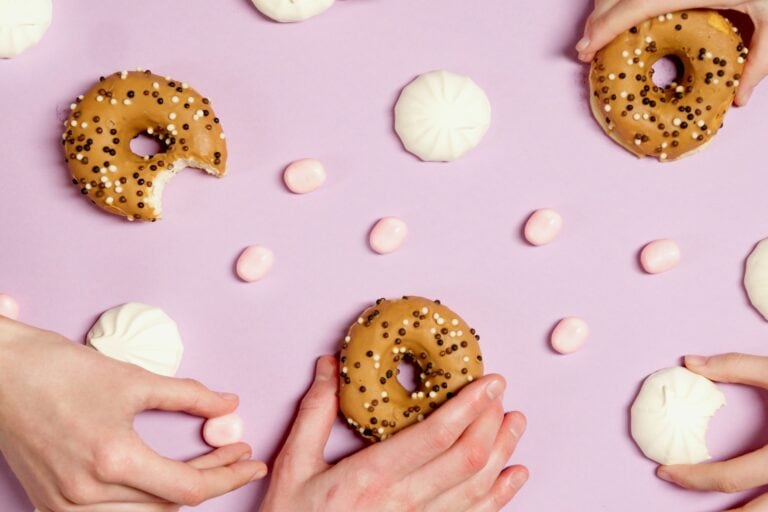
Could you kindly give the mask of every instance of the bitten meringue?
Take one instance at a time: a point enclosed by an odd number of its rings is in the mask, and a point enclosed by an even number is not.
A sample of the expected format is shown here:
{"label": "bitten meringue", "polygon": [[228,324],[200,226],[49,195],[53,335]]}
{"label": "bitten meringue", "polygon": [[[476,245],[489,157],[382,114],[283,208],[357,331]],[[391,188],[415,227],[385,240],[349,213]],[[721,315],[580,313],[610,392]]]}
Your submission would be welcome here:
{"label": "bitten meringue", "polygon": [[52,0],[0,0],[0,58],[14,58],[38,43],[47,31],[52,21]]}
{"label": "bitten meringue", "polygon": [[183,354],[183,343],[176,323],[161,309],[148,305],[136,303],[129,303],[109,310],[102,314],[87,335],[87,344],[109,357],[139,366],[151,372],[165,376],[175,376]]}
{"label": "bitten meringue", "polygon": [[653,374],[646,379],[631,409],[631,434],[638,446],[648,458],[663,465],[686,464],[696,464],[711,459],[706,443],[706,435],[711,417],[726,403],[724,395],[712,381],[683,367],[677,367],[662,370]]}
{"label": "bitten meringue", "polygon": [[491,121],[491,105],[485,92],[469,77],[443,70],[423,74],[414,80],[403,89],[395,107],[395,129],[405,148],[424,161],[454,161],[478,145],[489,128]]}
{"label": "bitten meringue", "polygon": [[768,321],[768,238],[757,244],[747,260],[744,277],[744,286],[746,290],[750,301],[754,308]]}
{"label": "bitten meringue", "polygon": [[329,8],[334,4],[335,0],[252,0],[253,4],[262,14],[278,22],[297,22],[304,21],[320,14]]}

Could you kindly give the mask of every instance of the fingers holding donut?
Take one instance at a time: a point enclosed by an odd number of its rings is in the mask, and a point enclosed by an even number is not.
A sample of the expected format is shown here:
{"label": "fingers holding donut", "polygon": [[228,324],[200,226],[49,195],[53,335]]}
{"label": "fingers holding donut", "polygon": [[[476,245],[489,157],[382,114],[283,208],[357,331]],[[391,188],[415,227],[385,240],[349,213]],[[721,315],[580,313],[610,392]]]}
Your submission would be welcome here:
{"label": "fingers holding donut", "polygon": [[742,80],[735,99],[735,103],[741,107],[747,104],[755,88],[768,74],[768,6],[760,12],[761,18],[757,18],[757,13],[752,15],[755,25],[755,31],[752,38],[749,56],[745,68]]}

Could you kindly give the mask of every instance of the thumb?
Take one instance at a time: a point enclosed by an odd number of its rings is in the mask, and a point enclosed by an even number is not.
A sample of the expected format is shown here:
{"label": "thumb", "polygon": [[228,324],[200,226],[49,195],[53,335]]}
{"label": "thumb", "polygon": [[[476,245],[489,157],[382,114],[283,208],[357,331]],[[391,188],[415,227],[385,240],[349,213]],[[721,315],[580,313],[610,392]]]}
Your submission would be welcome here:
{"label": "thumb", "polygon": [[156,409],[166,411],[178,411],[205,418],[213,418],[225,415],[234,411],[239,403],[239,398],[235,394],[214,392],[201,383],[193,379],[181,379],[157,376],[151,380],[150,385],[145,394],[142,406],[142,410]]}
{"label": "thumb", "polygon": [[332,356],[323,356],[317,360],[314,380],[310,388],[302,400],[293,426],[279,457],[278,463],[291,466],[296,472],[309,471],[310,475],[325,467],[324,456],[324,449],[330,435],[332,427],[338,413],[338,401],[337,394],[338,388],[337,365],[336,358]]}
{"label": "thumb", "polygon": [[720,382],[746,385],[768,389],[768,357],[734,353],[730,353],[711,357],[691,356],[685,356],[685,364],[688,369],[712,380]]}
{"label": "thumb", "polygon": [[737,105],[742,106],[747,104],[754,89],[758,84],[768,73],[768,30],[764,27],[758,25],[752,39],[751,47],[742,78],[741,78],[735,101]]}

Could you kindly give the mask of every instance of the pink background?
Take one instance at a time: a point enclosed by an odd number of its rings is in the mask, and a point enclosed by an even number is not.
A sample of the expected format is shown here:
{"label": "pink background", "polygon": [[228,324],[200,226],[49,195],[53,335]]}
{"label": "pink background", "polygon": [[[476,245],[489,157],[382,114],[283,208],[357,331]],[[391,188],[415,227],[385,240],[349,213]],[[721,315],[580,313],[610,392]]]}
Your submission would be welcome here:
{"label": "pink background", "polygon": [[[55,21],[43,43],[18,59],[0,63],[0,259],[0,290],[15,296],[22,305],[22,319],[80,340],[100,311],[130,300],[161,306],[180,323],[187,350],[179,375],[199,378],[215,389],[240,392],[249,441],[260,458],[272,457],[310,379],[315,357],[335,351],[348,322],[376,297],[420,294],[441,299],[479,329],[488,369],[508,378],[507,407],[526,412],[530,429],[513,461],[530,465],[532,480],[509,509],[534,511],[647,510],[708,511],[722,509],[748,497],[683,492],[653,477],[654,465],[640,455],[628,434],[628,407],[645,375],[676,363],[683,353],[766,352],[766,324],[748,304],[740,283],[745,258],[757,241],[768,235],[765,161],[767,89],[757,91],[749,108],[731,111],[721,134],[707,152],[672,165],[637,160],[603,136],[587,109],[583,66],[574,61],[571,49],[588,8],[587,1],[432,0],[341,0],[324,15],[303,24],[281,25],[263,19],[247,0],[210,1],[194,0],[110,2],[55,2]],[[190,170],[177,177],[166,193],[166,219],[156,224],[130,224],[93,209],[70,184],[59,145],[60,124],[72,99],[102,74],[139,66],[186,81],[210,97],[228,135],[231,175],[220,181]],[[425,164],[403,151],[392,129],[392,108],[400,88],[418,74],[440,67],[470,75],[486,90],[494,108],[493,125],[479,149],[453,164]],[[709,439],[715,457],[729,456],[766,441],[764,398],[755,390],[725,386],[730,405],[715,418]],[[203,452],[198,419],[151,413],[137,422],[147,439],[165,454],[186,457]],[[293,196],[281,186],[281,169],[292,160],[309,156],[323,160],[330,174],[327,186],[308,196]],[[637,252],[645,242],[667,236],[679,241],[685,258],[680,268],[661,276],[645,276],[637,266]],[[583,352],[565,358],[551,353],[546,340],[555,322],[564,315],[580,315],[589,321],[593,333]],[[548,248],[530,248],[520,238],[520,227],[533,208],[556,207],[566,220],[562,235]],[[373,221],[387,214],[406,219],[412,233],[400,252],[384,257],[372,254],[365,241]],[[278,256],[274,270],[262,283],[243,284],[232,273],[239,250],[253,242],[268,245]],[[258,484],[201,506],[200,511],[253,511],[265,487]],[[24,510],[29,504],[5,465],[0,462],[0,510]],[[362,445],[340,422],[327,452],[332,458]]]}

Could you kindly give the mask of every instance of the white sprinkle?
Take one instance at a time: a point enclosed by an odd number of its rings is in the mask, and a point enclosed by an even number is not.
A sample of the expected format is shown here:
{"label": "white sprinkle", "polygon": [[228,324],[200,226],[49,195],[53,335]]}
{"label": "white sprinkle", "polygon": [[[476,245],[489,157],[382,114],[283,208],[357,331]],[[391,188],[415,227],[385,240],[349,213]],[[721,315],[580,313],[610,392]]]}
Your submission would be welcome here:
{"label": "white sprinkle", "polygon": [[642,118],[641,117],[639,113],[635,113],[633,116],[633,119],[637,121],[638,121]]}
{"label": "white sprinkle", "polygon": [[627,61],[627,65],[631,65],[630,66],[634,64],[634,63],[633,59],[628,59]]}
{"label": "white sprinkle", "polygon": [[193,97],[189,97],[187,101],[187,103],[192,104],[195,102],[195,98]]}
{"label": "white sprinkle", "polygon": [[379,354],[374,354],[373,359],[375,361],[379,361],[380,359],[380,358]]}
{"label": "white sprinkle", "polygon": [[649,120],[650,116],[648,115],[650,114],[644,113],[642,116],[644,120]]}
{"label": "white sprinkle", "polygon": [[85,186],[86,190],[90,190],[92,188],[91,184],[86,184]]}
{"label": "white sprinkle", "polygon": [[649,44],[653,42],[653,38],[649,36],[647,36],[646,35],[645,42]]}
{"label": "white sprinkle", "polygon": [[132,101],[129,99],[127,98],[123,100],[124,105],[126,105],[127,106],[132,104]]}
{"label": "white sprinkle", "polygon": [[610,73],[608,76],[609,80],[615,80],[616,76],[614,73]]}
{"label": "white sprinkle", "polygon": [[227,136],[223,133],[220,134],[220,139],[224,140],[226,137]]}
{"label": "white sprinkle", "polygon": [[154,132],[153,128],[151,127],[150,127],[145,131],[150,135],[152,135]]}
{"label": "white sprinkle", "polygon": [[666,15],[666,19],[669,20],[673,19],[673,14],[671,13],[667,13]]}
{"label": "white sprinkle", "polygon": [[626,50],[625,49],[622,53],[622,57],[625,58],[629,57],[629,52]]}
{"label": "white sprinkle", "polygon": [[122,71],[121,74],[121,79],[125,80],[127,78],[128,74],[128,72],[126,71]]}
{"label": "white sprinkle", "polygon": [[[78,99],[82,101],[84,99],[84,95],[80,95],[79,94]],[[745,48],[745,52],[746,54],[746,50]]]}
{"label": "white sprinkle", "polygon": [[204,114],[203,110],[198,109],[195,113],[195,115],[199,117],[203,117],[204,115]]}
{"label": "white sprinkle", "polygon": [[733,82],[735,87],[738,87],[740,83],[740,81],[738,80],[734,80],[734,82]]}
{"label": "white sprinkle", "polygon": [[370,405],[368,402],[365,402],[363,405],[364,408],[367,409],[371,406]]}
{"label": "white sprinkle", "polygon": [[666,142],[662,142],[661,147],[664,149],[668,147],[668,143]]}
{"label": "white sprinkle", "polygon": [[420,391],[418,393],[418,398],[424,398],[424,392]]}
{"label": "white sprinkle", "polygon": [[188,89],[189,87],[190,86],[186,83],[182,83],[182,88],[184,89]]}
{"label": "white sprinkle", "polygon": [[622,91],[620,94],[621,97],[623,98],[627,98],[628,94],[626,91]]}
{"label": "white sprinkle", "polygon": [[70,121],[72,122],[70,123],[72,127],[76,127],[77,126],[77,122],[73,120],[74,121]]}
{"label": "white sprinkle", "polygon": [[720,80],[719,82],[719,79],[714,79],[713,82],[715,85],[719,84]]}
{"label": "white sprinkle", "polygon": [[458,332],[457,330],[457,336],[463,336],[463,331],[459,330]]}
{"label": "white sprinkle", "polygon": [[612,109],[613,108],[609,105],[605,105],[604,108],[605,112],[610,112]]}
{"label": "white sprinkle", "polygon": [[713,57],[713,54],[710,52],[706,52],[705,54],[705,58],[710,59],[714,58]]}
{"label": "white sprinkle", "polygon": [[110,99],[110,104],[112,105],[116,105],[118,103],[116,99],[115,98],[111,98],[113,99]]}
{"label": "white sprinkle", "polygon": [[153,82],[152,86],[153,86],[154,89],[159,89],[160,86],[158,82]]}
{"label": "white sprinkle", "polygon": [[699,136],[699,133],[697,132],[692,132],[691,135],[692,139],[697,140]]}
{"label": "white sprinkle", "polygon": [[101,180],[102,183],[106,183],[108,180],[109,179],[105,176],[102,176],[100,180]]}
{"label": "white sprinkle", "polygon": [[179,98],[177,96],[173,96],[171,99],[172,103],[179,103]]}
{"label": "white sprinkle", "polygon": [[79,162],[80,161],[84,158],[82,154],[81,153],[77,153],[76,158]]}
{"label": "white sprinkle", "polygon": [[642,141],[641,139],[634,139],[634,143],[637,145],[641,145]]}
{"label": "white sprinkle", "polygon": [[682,122],[680,118],[674,118],[673,121],[673,125],[676,126],[680,126]]}
{"label": "white sprinkle", "polygon": [[406,351],[405,347],[402,347],[399,349],[400,353],[405,353]]}
{"label": "white sprinkle", "polygon": [[642,53],[642,51],[638,48],[637,47],[634,51],[634,53],[636,56],[640,56]]}
{"label": "white sprinkle", "polygon": [[472,375],[469,375],[467,378],[468,381],[471,382],[475,379],[474,378]]}
{"label": "white sprinkle", "polygon": [[430,329],[430,333],[432,334],[436,334],[437,330],[434,327]]}
{"label": "white sprinkle", "polygon": [[459,323],[458,319],[453,319],[451,322],[452,325],[454,326],[458,326],[459,324]]}
{"label": "white sprinkle", "polygon": [[668,157],[667,153],[661,153],[660,158],[662,160],[666,160]]}
{"label": "white sprinkle", "polygon": [[384,428],[383,427],[379,427],[378,429],[378,433],[381,434],[385,433],[384,432]]}
{"label": "white sprinkle", "polygon": [[377,362],[373,364],[375,369],[379,369],[380,368],[380,364],[381,363]]}
{"label": "white sprinkle", "polygon": [[395,354],[397,354],[399,351],[397,347],[393,347],[392,352]]}
{"label": "white sprinkle", "polygon": [[418,396],[416,392],[412,392],[411,394],[411,398],[415,400],[416,398],[417,400]]}
{"label": "white sprinkle", "polygon": [[167,129],[170,133],[171,132],[175,130],[175,126],[174,124],[171,124],[167,125]]}
{"label": "white sprinkle", "polygon": [[169,119],[171,120],[175,120],[177,118],[177,114],[172,112],[172,113],[169,114]]}
{"label": "white sprinkle", "polygon": [[429,397],[432,398],[434,398],[436,396],[436,392],[432,391],[429,392]]}
{"label": "white sprinkle", "polygon": [[738,57],[737,60],[737,61],[739,64],[743,64],[745,61],[746,60],[742,57]]}
{"label": "white sprinkle", "polygon": [[119,186],[115,188],[115,192],[117,193],[121,193],[123,191],[122,187],[119,187]]}
{"label": "white sprinkle", "polygon": [[350,336],[346,336],[345,338],[345,342],[349,343],[351,341],[351,337]]}
{"label": "white sprinkle", "polygon": [[101,169],[100,167],[100,172],[101,174],[105,174],[107,173],[107,169],[102,167]]}
{"label": "white sprinkle", "polygon": [[641,60],[638,64],[638,65],[640,68],[644,68],[645,67],[645,63],[642,61]]}
{"label": "white sprinkle", "polygon": [[107,197],[105,201],[108,204],[112,204],[114,200],[112,197]]}
{"label": "white sprinkle", "polygon": [[680,93],[684,92],[685,90],[685,88],[681,85],[679,86],[677,86],[675,90]]}
{"label": "white sprinkle", "polygon": [[424,315],[426,315],[429,311],[430,310],[426,307],[422,307],[421,309],[421,313]]}
{"label": "white sprinkle", "polygon": [[443,325],[445,322],[446,321],[442,318],[438,318],[437,320],[437,324],[439,325]]}
{"label": "white sprinkle", "polygon": [[450,331],[449,335],[451,336],[449,337],[456,337],[456,332],[454,331]]}
{"label": "white sprinkle", "polygon": [[104,97],[100,95],[99,94],[96,98],[97,103],[98,102],[102,102],[104,99]]}
{"label": "white sprinkle", "polygon": [[362,317],[359,317],[357,321],[359,325],[364,323],[364,321]]}
{"label": "white sprinkle", "polygon": [[407,326],[409,325],[409,321],[408,319],[404,319],[402,323],[403,323],[403,325]]}
{"label": "white sprinkle", "polygon": [[469,362],[469,358],[468,356],[464,356],[463,359],[464,362]]}
{"label": "white sprinkle", "polygon": [[420,414],[417,417],[417,421],[421,422],[422,421],[424,420],[424,415]]}
{"label": "white sprinkle", "polygon": [[696,123],[699,127],[703,127],[705,124],[706,123],[702,120],[700,120]]}
{"label": "white sprinkle", "polygon": [[381,393],[381,397],[383,398],[387,398],[388,397],[388,393],[386,391],[382,391]]}
{"label": "white sprinkle", "polygon": [[663,15],[659,15],[658,18],[658,20],[662,22],[665,21],[665,17]]}
{"label": "white sprinkle", "polygon": [[74,111],[77,107],[78,106],[74,103],[73,103],[70,105],[70,109]]}

